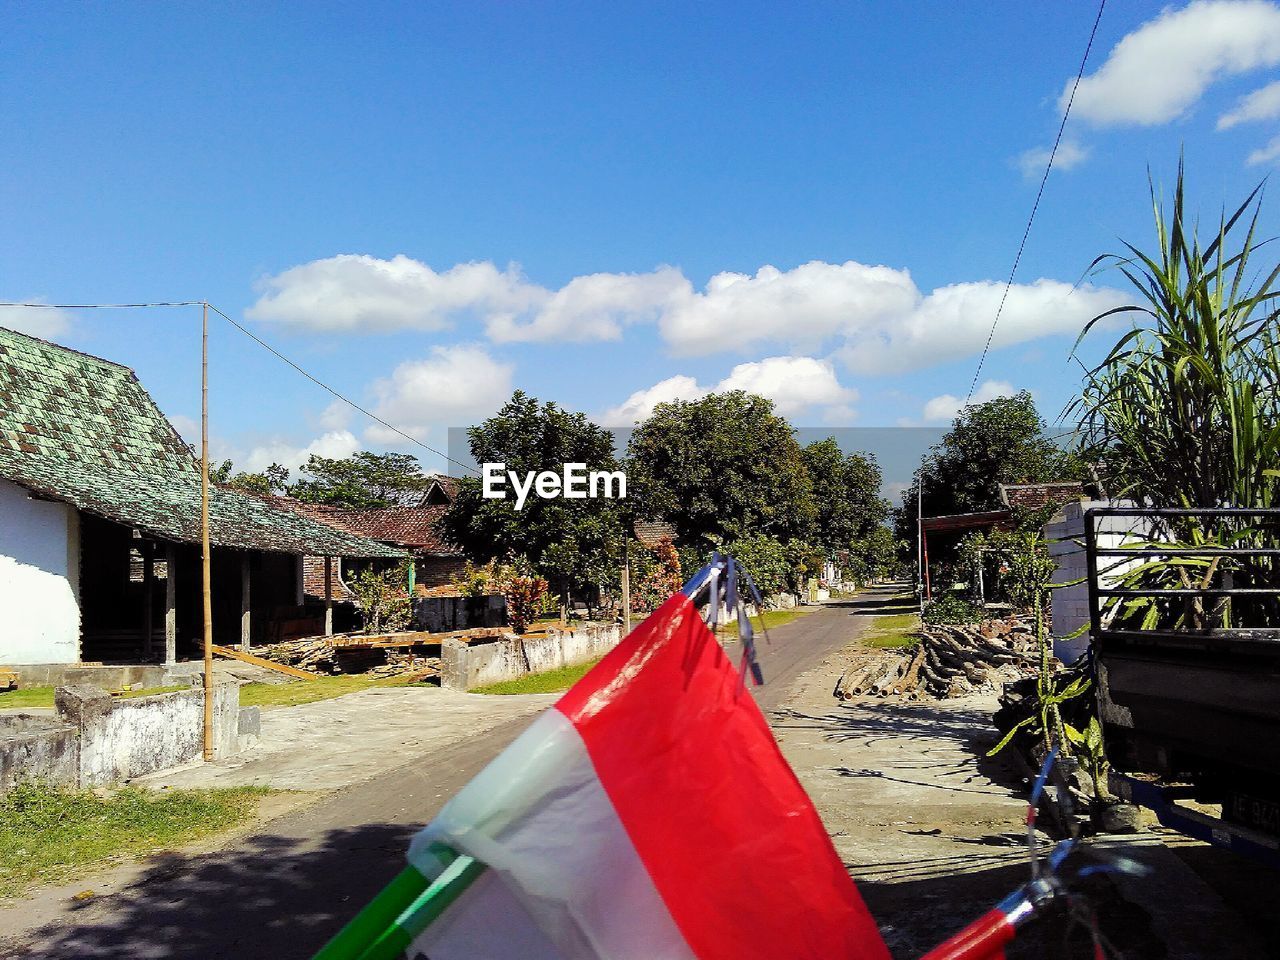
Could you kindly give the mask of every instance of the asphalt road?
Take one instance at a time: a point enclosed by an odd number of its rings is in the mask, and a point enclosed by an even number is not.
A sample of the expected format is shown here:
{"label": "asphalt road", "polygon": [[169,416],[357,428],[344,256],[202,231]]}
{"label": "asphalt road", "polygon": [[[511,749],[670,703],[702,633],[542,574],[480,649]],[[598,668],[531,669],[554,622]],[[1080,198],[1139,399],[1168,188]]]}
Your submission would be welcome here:
{"label": "asphalt road", "polygon": [[[106,958],[230,958],[260,960],[309,957],[403,867],[408,840],[459,789],[529,724],[524,718],[493,729],[467,742],[407,759],[406,765],[339,791],[321,801],[265,824],[262,830],[225,849],[199,855],[164,854],[152,859],[121,891],[70,905],[59,920],[16,940],[0,941],[0,956]],[[844,604],[833,604],[772,631],[770,644],[760,637],[759,657],[767,685],[752,690],[766,713],[781,705],[793,680],[854,637],[866,613],[888,600],[882,592]]]}

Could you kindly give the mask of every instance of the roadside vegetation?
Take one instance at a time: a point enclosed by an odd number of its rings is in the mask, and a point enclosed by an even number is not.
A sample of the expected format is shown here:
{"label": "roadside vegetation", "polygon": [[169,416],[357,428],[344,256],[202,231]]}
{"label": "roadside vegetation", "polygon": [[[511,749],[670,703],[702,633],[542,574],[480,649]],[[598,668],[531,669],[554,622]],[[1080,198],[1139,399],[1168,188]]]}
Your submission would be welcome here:
{"label": "roadside vegetation", "polygon": [[876,617],[871,628],[862,635],[863,641],[869,646],[880,649],[908,649],[914,647],[918,642],[921,625],[920,617],[914,613],[902,613]]}
{"label": "roadside vegetation", "polygon": [[260,800],[272,791],[261,787],[153,792],[129,787],[110,793],[62,790],[36,784],[20,784],[0,798],[0,898],[16,897],[32,885],[70,880],[95,867],[192,842],[236,826],[254,815]]}
{"label": "roadside vegetation", "polygon": [[[754,616],[750,618],[752,625],[758,633],[762,628],[773,629],[784,625],[809,614],[818,609],[817,607],[798,607],[794,609],[765,611],[762,616]],[[739,627],[735,618],[727,624],[720,627],[718,631],[719,635],[728,638],[736,638],[739,633]]]}
{"label": "roadside vegetation", "polygon": [[587,663],[535,674],[531,674],[515,679],[472,689],[471,693],[498,695],[511,695],[560,692],[569,689],[599,662],[598,658]]}
{"label": "roadside vegetation", "polygon": [[265,708],[291,707],[335,698],[350,694],[378,688],[434,685],[395,677],[371,679],[358,675],[341,675],[326,677],[319,677],[313,680],[275,684],[267,683],[249,683],[240,688],[240,706],[257,706]]}

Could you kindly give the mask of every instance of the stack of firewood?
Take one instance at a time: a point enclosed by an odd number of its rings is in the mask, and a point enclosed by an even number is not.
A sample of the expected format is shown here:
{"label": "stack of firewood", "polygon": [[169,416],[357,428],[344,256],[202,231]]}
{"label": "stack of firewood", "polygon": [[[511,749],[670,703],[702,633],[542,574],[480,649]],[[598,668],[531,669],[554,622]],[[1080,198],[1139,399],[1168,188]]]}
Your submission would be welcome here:
{"label": "stack of firewood", "polygon": [[254,653],[270,661],[321,674],[332,674],[342,672],[337,663],[334,644],[330,638],[314,637],[281,642],[254,648]]}
{"label": "stack of firewood", "polygon": [[882,651],[870,663],[863,661],[843,674],[833,692],[841,701],[863,696],[949,699],[985,692],[998,692],[1005,683],[1016,681],[1034,672],[1038,656],[1032,628],[1024,622],[1012,618],[978,625],[924,626],[915,647],[899,651]]}

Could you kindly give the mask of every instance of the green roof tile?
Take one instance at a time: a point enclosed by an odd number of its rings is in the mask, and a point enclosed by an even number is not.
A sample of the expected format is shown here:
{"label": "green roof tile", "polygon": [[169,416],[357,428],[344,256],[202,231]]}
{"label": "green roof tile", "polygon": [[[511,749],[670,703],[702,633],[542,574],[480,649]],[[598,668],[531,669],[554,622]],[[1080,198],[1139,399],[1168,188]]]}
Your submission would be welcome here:
{"label": "green roof tile", "polygon": [[[198,462],[129,368],[0,327],[0,476],[36,492],[167,540],[196,543],[200,540],[200,472]],[[295,553],[365,557],[400,556],[400,551],[308,518],[260,497],[216,485],[210,489],[210,537],[213,544],[227,547]]]}

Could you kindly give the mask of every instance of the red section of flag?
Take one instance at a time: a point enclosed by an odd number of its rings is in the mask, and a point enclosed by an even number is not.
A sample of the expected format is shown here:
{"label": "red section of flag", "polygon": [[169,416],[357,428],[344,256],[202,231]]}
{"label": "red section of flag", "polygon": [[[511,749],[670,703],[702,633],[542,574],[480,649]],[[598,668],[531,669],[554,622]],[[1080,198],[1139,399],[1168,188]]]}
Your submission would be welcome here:
{"label": "red section of flag", "polygon": [[699,960],[805,960],[888,960],[888,951],[811,803],[780,752],[759,708],[688,598],[676,594],[662,606],[556,704],[581,734],[600,781],[679,929]]}

